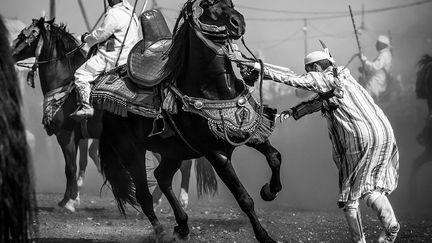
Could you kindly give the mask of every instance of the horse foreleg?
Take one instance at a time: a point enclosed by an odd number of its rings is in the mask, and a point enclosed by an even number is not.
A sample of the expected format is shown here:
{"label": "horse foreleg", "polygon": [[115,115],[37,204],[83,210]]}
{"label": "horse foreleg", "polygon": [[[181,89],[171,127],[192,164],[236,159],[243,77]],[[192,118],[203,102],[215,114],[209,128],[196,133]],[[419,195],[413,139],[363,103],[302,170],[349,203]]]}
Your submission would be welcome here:
{"label": "horse foreleg", "polygon": [[170,204],[172,208],[178,225],[174,227],[174,235],[182,240],[188,240],[189,238],[188,216],[181,206],[172,189],[172,183],[174,175],[180,167],[182,162],[181,160],[169,160],[163,157],[159,165],[154,172],[154,174],[158,182],[158,185]]}
{"label": "horse foreleg", "polygon": [[56,134],[56,136],[59,144],[62,150],[65,160],[65,171],[67,183],[66,184],[66,188],[65,192],[64,197],[58,204],[60,207],[64,207],[73,213],[75,210],[75,204],[78,203],[74,200],[78,197],[78,189],[76,176],[77,174],[76,158],[78,141],[75,137],[74,131],[62,131]]}
{"label": "horse foreleg", "polygon": [[79,152],[79,169],[77,182],[78,190],[80,191],[82,186],[84,182],[85,173],[88,162],[88,156],[87,158],[88,152],[88,139],[81,139],[79,142],[78,146]]}
{"label": "horse foreleg", "polygon": [[188,192],[190,179],[192,164],[192,160],[184,160],[181,165],[180,167],[181,177],[181,183],[179,195],[179,200],[181,205],[185,210],[188,206],[188,200],[189,202]]}
{"label": "horse foreleg", "polygon": [[280,152],[272,146],[267,139],[264,143],[258,144],[247,144],[247,146],[254,148],[265,156],[269,166],[271,168],[272,174],[270,181],[270,183],[266,183],[261,189],[260,194],[263,200],[267,201],[271,201],[275,199],[282,188],[282,185],[280,180],[280,176],[281,156]]}
{"label": "horse foreleg", "polygon": [[409,179],[410,192],[411,196],[416,197],[416,180],[417,174],[421,167],[425,164],[430,161],[432,161],[432,151],[428,148],[426,148],[413,162]]}
{"label": "horse foreleg", "polygon": [[240,207],[243,211],[248,217],[252,225],[256,239],[260,242],[276,242],[268,234],[265,229],[261,225],[254,209],[254,202],[238,178],[229,158],[227,155],[220,153],[217,152],[206,155],[206,157],[210,162],[213,166],[219,176],[231,192],[237,201]]}
{"label": "horse foreleg", "polygon": [[90,157],[93,161],[99,173],[101,173],[101,168],[99,154],[98,152],[99,148],[99,140],[97,139],[92,139],[92,141],[88,150],[89,155]]}

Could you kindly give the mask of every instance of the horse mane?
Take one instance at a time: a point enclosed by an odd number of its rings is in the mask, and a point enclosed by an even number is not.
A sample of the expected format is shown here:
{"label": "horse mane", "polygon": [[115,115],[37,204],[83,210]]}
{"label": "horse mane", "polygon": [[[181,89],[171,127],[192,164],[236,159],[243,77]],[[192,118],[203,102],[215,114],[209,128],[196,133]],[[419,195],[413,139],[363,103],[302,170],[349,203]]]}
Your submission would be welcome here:
{"label": "horse mane", "polygon": [[46,22],[49,24],[49,29],[45,28],[44,24],[42,24],[41,28],[41,34],[47,39],[47,32],[50,33],[49,37],[51,45],[50,47],[49,56],[53,56],[54,49],[60,59],[65,60],[69,68],[75,68],[79,65],[81,60],[85,56],[82,51],[77,51],[66,58],[66,54],[79,46],[78,42],[73,35],[66,30],[66,26],[63,22],[59,25],[50,22]]}
{"label": "horse mane", "polygon": [[186,3],[181,10],[174,27],[173,32],[173,39],[171,45],[164,58],[168,58],[166,63],[163,69],[163,73],[168,73],[167,80],[173,82],[181,77],[184,71],[184,67],[187,63],[187,54],[189,51],[189,41],[188,43],[190,27],[187,18],[187,11],[188,3]]}
{"label": "horse mane", "polygon": [[34,231],[32,226],[34,215],[34,207],[36,204],[34,189],[31,176],[31,168],[23,121],[21,117],[21,97],[18,80],[15,70],[9,42],[7,38],[7,30],[0,16],[0,135],[0,230],[0,242],[31,242],[28,233]]}

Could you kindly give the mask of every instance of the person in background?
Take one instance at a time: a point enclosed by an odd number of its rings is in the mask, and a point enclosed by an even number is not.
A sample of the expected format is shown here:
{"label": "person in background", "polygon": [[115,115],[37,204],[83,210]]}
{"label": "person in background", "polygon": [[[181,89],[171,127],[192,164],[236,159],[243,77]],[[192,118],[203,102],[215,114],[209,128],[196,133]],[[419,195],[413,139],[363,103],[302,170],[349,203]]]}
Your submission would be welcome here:
{"label": "person in background", "polygon": [[[369,94],[352,76],[346,67],[335,67],[333,58],[326,52],[316,51],[307,55],[304,61],[306,74],[299,75],[286,68],[278,68],[277,66],[264,64],[264,74],[266,78],[298,88],[304,89],[318,94],[318,98],[321,103],[320,108],[316,109],[317,102],[312,102],[312,110],[321,110],[328,123],[329,134],[333,149],[333,159],[339,171],[339,192],[338,204],[343,210],[347,221],[352,242],[365,242],[359,208],[359,199],[364,200],[369,207],[376,212],[384,228],[377,242],[394,242],[400,229],[400,227],[391,204],[386,196],[397,188],[399,173],[399,153],[392,127],[389,121],[383,112],[375,103]],[[299,117],[298,113],[311,113],[302,109],[309,109],[309,104],[295,109],[289,109],[281,113],[281,121],[292,115]],[[261,65],[256,63],[237,61],[242,64],[260,71]]]}
{"label": "person in background", "polygon": [[90,103],[90,93],[91,91],[90,82],[94,81],[101,73],[108,71],[119,65],[125,64],[129,53],[133,47],[139,40],[139,22],[133,11],[132,7],[127,0],[108,0],[110,8],[105,15],[102,25],[91,33],[86,33],[81,36],[81,41],[86,43],[91,47],[97,45],[97,53],[89,59],[80,67],[75,71],[75,85],[82,105],[71,115],[80,119],[93,116],[94,110]]}
{"label": "person in background", "polygon": [[366,55],[360,54],[360,58],[365,70],[360,69],[366,77],[365,84],[365,88],[368,92],[375,100],[379,100],[380,96],[386,91],[388,84],[388,79],[390,75],[390,71],[392,66],[392,54],[390,48],[390,40],[387,36],[381,35],[377,37],[376,48],[377,52],[378,50],[378,55],[373,61],[369,61]]}

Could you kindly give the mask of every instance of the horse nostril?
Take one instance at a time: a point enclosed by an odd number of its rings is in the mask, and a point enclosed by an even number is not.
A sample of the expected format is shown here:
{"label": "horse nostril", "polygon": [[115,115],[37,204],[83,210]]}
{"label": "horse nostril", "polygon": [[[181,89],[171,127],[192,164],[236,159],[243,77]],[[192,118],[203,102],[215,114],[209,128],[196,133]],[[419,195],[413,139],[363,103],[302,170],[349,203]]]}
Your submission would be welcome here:
{"label": "horse nostril", "polygon": [[230,19],[230,23],[235,27],[239,27],[239,22],[236,17],[232,16]]}

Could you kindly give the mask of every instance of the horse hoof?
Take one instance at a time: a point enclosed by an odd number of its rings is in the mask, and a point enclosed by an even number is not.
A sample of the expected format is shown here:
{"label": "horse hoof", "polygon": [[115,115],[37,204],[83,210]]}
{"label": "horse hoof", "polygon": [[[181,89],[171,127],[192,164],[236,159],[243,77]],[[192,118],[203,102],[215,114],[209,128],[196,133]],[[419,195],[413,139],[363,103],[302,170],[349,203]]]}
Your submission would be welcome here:
{"label": "horse hoof", "polygon": [[190,239],[189,228],[187,226],[182,228],[179,226],[175,226],[174,228],[174,232],[173,234],[177,240],[182,241],[189,241]]}
{"label": "horse hoof", "polygon": [[64,207],[68,201],[68,200],[64,198],[64,199],[59,202],[58,205],[60,207]]}
{"label": "horse hoof", "polygon": [[161,235],[163,234],[164,230],[164,229],[162,225],[157,225],[152,229],[154,229],[154,233],[156,236]]}
{"label": "horse hoof", "polygon": [[65,204],[64,208],[68,210],[73,213],[75,212],[75,202],[76,204],[75,200],[69,199],[69,201]]}
{"label": "horse hoof", "polygon": [[261,197],[264,201],[271,201],[273,200],[277,197],[277,193],[273,193],[271,192],[269,183],[266,183],[261,189],[260,193]]}

